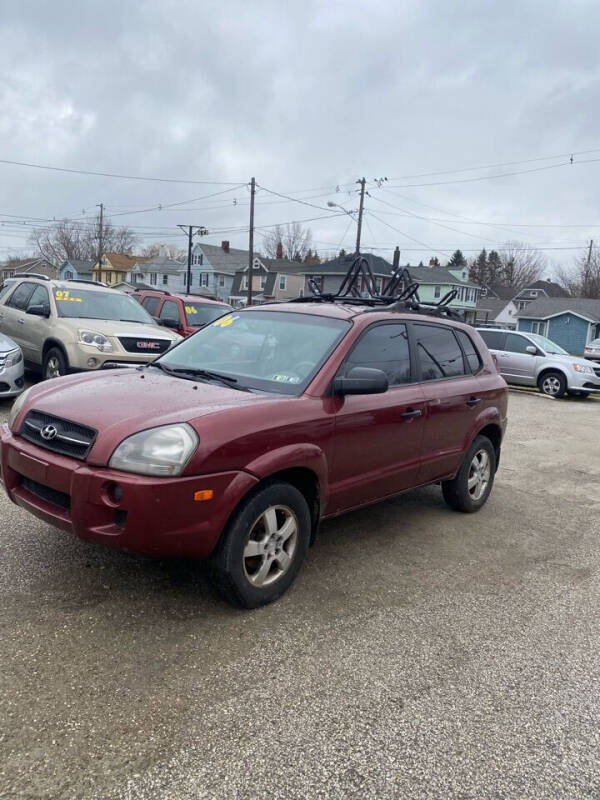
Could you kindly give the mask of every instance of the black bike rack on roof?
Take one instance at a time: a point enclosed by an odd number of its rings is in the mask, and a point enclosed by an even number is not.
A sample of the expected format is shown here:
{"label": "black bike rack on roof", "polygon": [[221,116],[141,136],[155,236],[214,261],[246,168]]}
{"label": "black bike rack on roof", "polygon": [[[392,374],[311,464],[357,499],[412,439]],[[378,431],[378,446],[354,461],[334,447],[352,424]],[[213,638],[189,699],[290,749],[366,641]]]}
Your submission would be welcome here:
{"label": "black bike rack on roof", "polygon": [[[375,279],[368,259],[359,255],[354,258],[343,280],[337,293],[323,293],[315,280],[311,278],[308,283],[314,295],[295,298],[292,302],[302,303],[313,302],[324,302],[367,306],[369,311],[387,311],[422,314],[464,321],[462,317],[448,306],[459,293],[455,290],[448,291],[437,303],[422,303],[418,295],[419,283],[412,278],[408,268],[402,268],[392,273],[388,282],[383,286],[381,292],[377,292]],[[359,289],[359,278],[363,278],[364,290]]]}

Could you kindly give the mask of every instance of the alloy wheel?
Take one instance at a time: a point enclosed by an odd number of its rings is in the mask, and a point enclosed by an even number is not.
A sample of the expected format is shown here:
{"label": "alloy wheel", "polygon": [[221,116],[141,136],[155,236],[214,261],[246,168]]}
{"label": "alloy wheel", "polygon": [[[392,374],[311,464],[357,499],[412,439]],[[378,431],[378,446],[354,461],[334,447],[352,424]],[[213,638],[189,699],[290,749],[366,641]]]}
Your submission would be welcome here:
{"label": "alloy wheel", "polygon": [[481,499],[485,492],[489,483],[491,474],[491,466],[489,456],[485,449],[481,449],[476,452],[471,462],[469,470],[467,483],[469,495],[471,496],[472,500],[477,501]]}
{"label": "alloy wheel", "polygon": [[293,511],[287,506],[278,505],[267,508],[253,524],[243,551],[243,564],[245,576],[252,585],[259,588],[271,585],[286,573],[292,564],[298,540],[299,523]]}
{"label": "alloy wheel", "polygon": [[46,368],[46,378],[50,379],[51,378],[60,377],[62,373],[61,372],[61,366],[58,358],[54,356],[48,360]]}
{"label": "alloy wheel", "polygon": [[561,388],[561,382],[555,375],[550,375],[543,379],[542,384],[542,389],[545,394],[552,396],[556,396],[560,392]]}

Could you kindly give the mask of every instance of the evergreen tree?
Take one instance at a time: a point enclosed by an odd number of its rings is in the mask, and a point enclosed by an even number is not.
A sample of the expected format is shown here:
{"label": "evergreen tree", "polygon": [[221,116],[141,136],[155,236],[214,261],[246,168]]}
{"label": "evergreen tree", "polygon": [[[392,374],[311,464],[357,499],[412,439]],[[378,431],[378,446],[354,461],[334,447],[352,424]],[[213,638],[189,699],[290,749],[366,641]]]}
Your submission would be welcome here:
{"label": "evergreen tree", "polygon": [[504,266],[500,256],[497,251],[493,250],[488,253],[487,268],[486,285],[491,286],[499,284],[503,282],[503,276]]}
{"label": "evergreen tree", "polygon": [[339,253],[339,257],[340,259],[344,258],[347,254],[344,248],[342,248]]}
{"label": "evergreen tree", "polygon": [[479,255],[472,262],[469,269],[469,279],[473,282],[479,285],[483,285],[487,284],[488,272],[487,254],[485,248],[483,248]]}
{"label": "evergreen tree", "polygon": [[429,265],[431,267],[439,267],[440,263],[438,258],[434,256],[430,258]]}
{"label": "evergreen tree", "polygon": [[459,269],[467,266],[467,261],[459,248],[453,254],[447,265],[448,269]]}

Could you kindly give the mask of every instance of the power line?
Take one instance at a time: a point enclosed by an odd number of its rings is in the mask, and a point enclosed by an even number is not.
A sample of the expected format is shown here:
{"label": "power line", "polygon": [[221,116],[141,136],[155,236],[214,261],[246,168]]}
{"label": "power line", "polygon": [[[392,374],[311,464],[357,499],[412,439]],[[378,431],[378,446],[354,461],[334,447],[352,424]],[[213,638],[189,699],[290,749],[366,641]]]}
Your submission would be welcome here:
{"label": "power line", "polygon": [[67,168],[16,161],[5,159],[0,159],[0,164],[25,167],[74,174],[80,174],[121,179],[169,183],[201,185],[219,185],[236,186],[243,182],[233,182],[198,180],[167,178],[130,175],[104,172],[80,169]]}
{"label": "power line", "polygon": [[399,233],[406,238],[422,246],[427,250],[437,252],[443,255],[448,255],[450,252],[450,250],[445,251],[437,249],[409,235],[376,216],[372,211],[366,212],[375,219],[389,228]]}
{"label": "power line", "polygon": [[111,214],[111,217],[115,217],[142,213],[146,213],[154,211],[160,211],[182,206],[188,203],[195,202],[199,200],[206,199],[225,194],[241,188],[247,184],[238,184],[238,185],[216,192],[198,197],[168,204],[159,204],[153,207],[138,210],[121,212]]}

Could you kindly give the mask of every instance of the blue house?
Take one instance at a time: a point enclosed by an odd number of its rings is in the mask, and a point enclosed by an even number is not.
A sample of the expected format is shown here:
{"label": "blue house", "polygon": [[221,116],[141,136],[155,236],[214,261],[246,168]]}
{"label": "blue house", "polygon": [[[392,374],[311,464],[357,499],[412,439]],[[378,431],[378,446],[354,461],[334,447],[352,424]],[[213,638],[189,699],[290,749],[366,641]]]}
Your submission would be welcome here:
{"label": "blue house", "polygon": [[600,299],[546,297],[531,302],[517,314],[517,330],[535,333],[545,336],[559,345],[572,355],[583,355],[585,345],[594,339],[600,337]]}
{"label": "blue house", "polygon": [[66,259],[61,265],[58,270],[58,278],[61,280],[92,280],[92,270],[95,263],[91,260]]}

